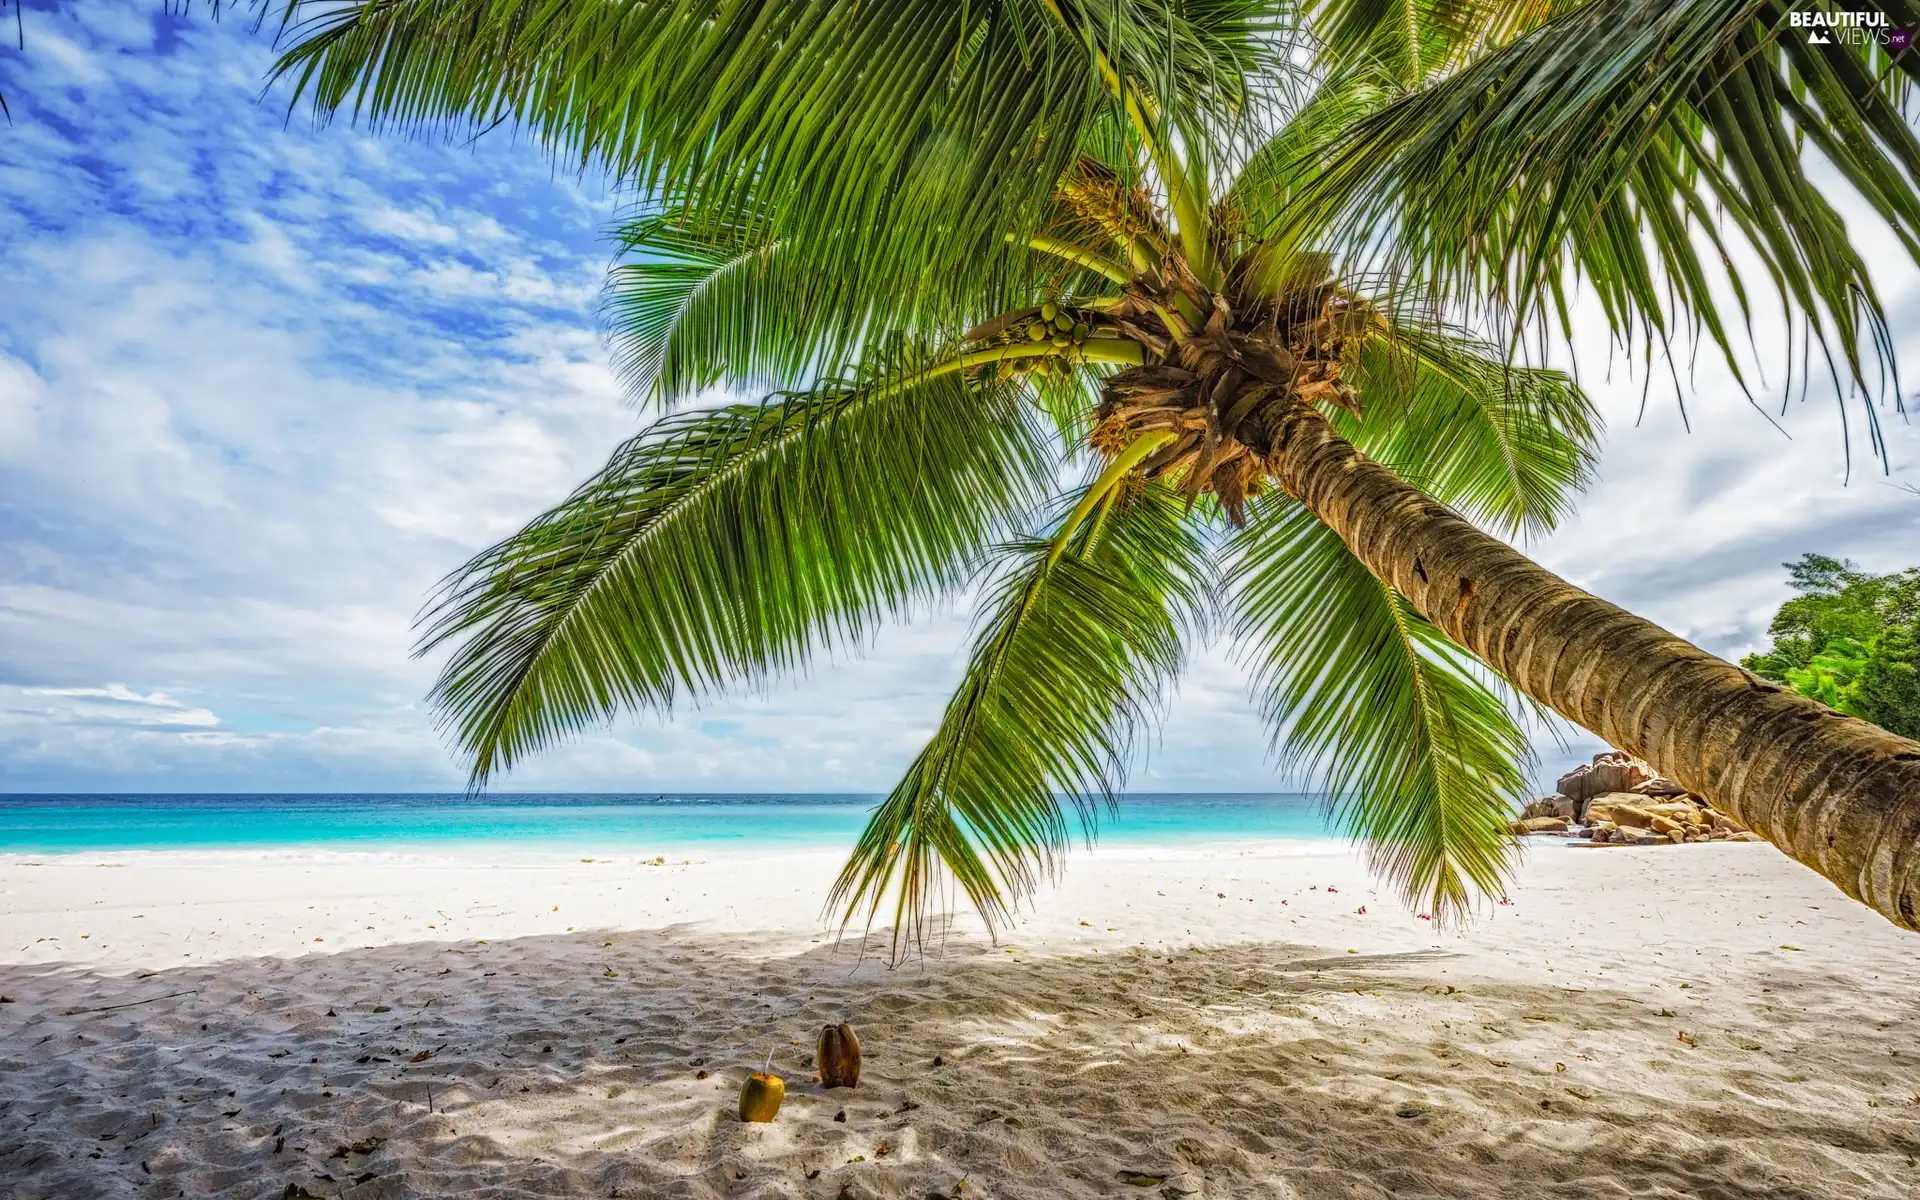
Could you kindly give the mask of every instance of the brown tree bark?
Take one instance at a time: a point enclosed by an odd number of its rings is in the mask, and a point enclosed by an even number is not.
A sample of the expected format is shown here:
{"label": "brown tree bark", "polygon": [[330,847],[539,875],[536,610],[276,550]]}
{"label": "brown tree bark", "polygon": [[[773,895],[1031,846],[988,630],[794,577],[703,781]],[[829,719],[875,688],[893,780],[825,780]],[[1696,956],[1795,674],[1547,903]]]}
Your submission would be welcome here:
{"label": "brown tree bark", "polygon": [[1475,653],[1532,698],[1656,767],[1900,926],[1920,930],[1920,745],[1760,679],[1638,616],[1574,587],[1358,452],[1317,410],[1297,402],[1287,408],[1267,464],[1278,481],[1335,532],[1377,577],[1390,584],[1453,640]]}

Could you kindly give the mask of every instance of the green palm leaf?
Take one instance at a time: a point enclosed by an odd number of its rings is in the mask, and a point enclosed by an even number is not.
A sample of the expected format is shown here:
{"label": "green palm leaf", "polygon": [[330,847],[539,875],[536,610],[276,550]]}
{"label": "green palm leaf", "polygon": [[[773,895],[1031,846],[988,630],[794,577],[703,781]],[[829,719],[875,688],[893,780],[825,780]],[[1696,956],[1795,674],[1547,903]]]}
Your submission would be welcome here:
{"label": "green palm leaf", "polygon": [[[797,259],[791,246],[748,224],[694,226],[676,215],[652,213],[626,220],[616,230],[624,259],[612,269],[602,303],[603,322],[622,381],[636,398],[668,406],[715,386],[754,391],[792,389],[859,360],[875,327],[868,311],[849,315],[836,306],[849,281],[825,277]],[[1044,298],[1084,306],[1113,291],[1113,281],[1100,271],[1114,269],[1097,234],[1057,227],[1035,238],[1024,281],[1008,280],[1019,305],[1032,306]],[[890,329],[883,340],[899,341],[899,331]]]}
{"label": "green palm leaf", "polygon": [[1254,519],[1232,542],[1233,636],[1255,674],[1254,684],[1282,766],[1314,781],[1333,798],[1336,815],[1352,835],[1365,840],[1373,867],[1399,885],[1408,904],[1430,909],[1437,921],[1463,915],[1478,894],[1499,894],[1515,851],[1505,825],[1526,791],[1531,755],[1528,738],[1488,674],[1362,565],[1330,530],[1285,496],[1267,496],[1254,503]]}
{"label": "green palm leaf", "polygon": [[1231,180],[1220,206],[1249,243],[1264,240],[1284,220],[1301,196],[1310,191],[1318,176],[1337,162],[1344,142],[1359,121],[1387,105],[1402,92],[1376,65],[1363,58],[1353,62],[1333,64],[1314,88],[1286,111],[1276,128],[1259,141]]}
{"label": "green palm leaf", "polygon": [[1029,512],[1053,469],[1031,416],[1009,390],[967,382],[950,359],[930,371],[898,368],[866,382],[664,418],[615,452],[607,467],[563,503],[477,558],[447,582],[429,615],[421,652],[458,640],[431,697],[471,761],[476,784],[550,742],[624,710],[666,710],[677,700],[795,667],[823,640],[857,641],[875,620],[963,582],[986,544]]}
{"label": "green palm leaf", "polygon": [[1072,805],[1090,836],[1101,798],[1110,801],[1184,662],[1184,646],[1205,618],[1211,560],[1204,537],[1184,519],[1184,502],[1161,485],[1122,486],[1070,537],[1057,557],[1053,540],[1024,539],[1008,545],[967,670],[934,735],[873,815],[828,899],[850,921],[864,908],[870,919],[894,891],[894,950],[921,945],[942,871],[955,880],[990,926],[1005,918],[1073,839]]}
{"label": "green palm leaf", "polygon": [[1309,21],[1323,45],[1322,60],[1345,64],[1368,59],[1391,70],[1393,78],[1412,86],[1457,68],[1475,53],[1506,43],[1583,0],[1313,0],[1309,7]]}
{"label": "green palm leaf", "polygon": [[1587,394],[1563,372],[1509,365],[1497,348],[1432,320],[1401,313],[1389,331],[1369,339],[1350,366],[1348,377],[1365,399],[1362,417],[1337,412],[1333,418],[1343,434],[1376,460],[1460,511],[1505,533],[1545,533],[1570,512],[1576,495],[1590,480],[1597,463],[1602,420]]}
{"label": "green palm leaf", "polygon": [[633,396],[669,407],[721,382],[744,390],[767,391],[793,388],[848,361],[861,328],[847,326],[830,306],[821,311],[812,275],[792,271],[794,256],[763,232],[737,226],[695,228],[672,216],[652,214],[625,221],[615,231],[625,259],[611,270],[601,310],[620,378]]}
{"label": "green palm leaf", "polygon": [[1556,307],[1568,326],[1562,290],[1575,275],[1593,288],[1616,332],[1660,345],[1695,320],[1740,373],[1728,320],[1709,280],[1729,277],[1743,324],[1751,283],[1716,246],[1723,237],[1740,241],[1761,263],[1767,284],[1820,341],[1842,356],[1857,383],[1873,392],[1863,353],[1888,354],[1883,312],[1862,259],[1836,211],[1808,172],[1802,143],[1828,158],[1886,224],[1907,254],[1920,254],[1920,144],[1876,77],[1871,52],[1838,45],[1814,46],[1784,24],[1787,6],[1743,0],[1592,0],[1569,10],[1355,124],[1333,165],[1290,208],[1279,230],[1294,241],[1336,239],[1362,256],[1383,253],[1438,301],[1489,306],[1519,326]]}

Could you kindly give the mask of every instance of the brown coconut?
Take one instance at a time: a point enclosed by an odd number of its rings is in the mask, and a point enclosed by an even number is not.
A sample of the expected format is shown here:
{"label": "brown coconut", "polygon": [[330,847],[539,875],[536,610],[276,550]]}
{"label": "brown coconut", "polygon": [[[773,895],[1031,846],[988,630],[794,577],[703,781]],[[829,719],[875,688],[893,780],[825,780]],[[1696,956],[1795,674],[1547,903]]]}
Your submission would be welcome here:
{"label": "brown coconut", "polygon": [[844,1023],[825,1026],[819,1036],[816,1058],[824,1088],[857,1087],[861,1064],[861,1052],[858,1040],[851,1026]]}

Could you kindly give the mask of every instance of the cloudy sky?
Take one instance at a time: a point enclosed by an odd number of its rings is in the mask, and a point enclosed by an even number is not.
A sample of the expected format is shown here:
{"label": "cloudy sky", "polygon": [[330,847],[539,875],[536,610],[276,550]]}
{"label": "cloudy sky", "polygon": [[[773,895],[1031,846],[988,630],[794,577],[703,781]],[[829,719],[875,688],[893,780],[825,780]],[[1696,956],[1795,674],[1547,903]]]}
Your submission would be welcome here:
{"label": "cloudy sky", "polygon": [[[243,22],[165,17],[158,0],[94,0],[83,6],[28,5],[26,52],[0,47],[0,82],[13,117],[0,131],[0,791],[444,790],[462,781],[421,702],[437,664],[410,658],[411,623],[431,585],[468,555],[560,497],[642,420],[618,395],[593,328],[593,304],[609,252],[599,233],[615,202],[598,181],[562,175],[504,134],[464,147],[312,127],[262,88],[270,45]],[[1576,582],[1727,655],[1753,649],[1785,591],[1780,562],[1815,549],[1886,570],[1920,561],[1920,498],[1895,485],[1920,479],[1920,434],[1889,411],[1890,478],[1868,460],[1855,408],[1852,481],[1833,397],[1816,390],[1771,427],[1702,355],[1683,422],[1670,390],[1656,389],[1640,422],[1641,387],[1596,339],[1578,359],[1611,424],[1602,473],[1576,520],[1531,551]],[[963,661],[968,613],[956,610],[883,635],[865,655],[818,663],[805,680],[661,721],[636,719],[548,754],[504,783],[510,790],[884,790],[927,733]],[[1153,790],[1274,790],[1263,732],[1230,660],[1218,650],[1201,656],[1136,786]],[[1882,280],[1908,362],[1920,364],[1920,275],[1905,269]],[[1580,734],[1565,749],[1544,738],[1542,776],[1598,747]]]}

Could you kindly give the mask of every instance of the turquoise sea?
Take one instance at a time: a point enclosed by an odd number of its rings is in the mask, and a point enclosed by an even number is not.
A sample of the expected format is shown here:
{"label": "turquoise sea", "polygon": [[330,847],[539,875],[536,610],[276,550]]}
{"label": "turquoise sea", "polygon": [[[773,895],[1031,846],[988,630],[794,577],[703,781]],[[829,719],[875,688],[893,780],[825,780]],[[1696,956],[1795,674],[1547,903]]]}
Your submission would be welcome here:
{"label": "turquoise sea", "polygon": [[[260,794],[14,795],[0,795],[0,853],[46,854],[116,850],[304,848],[366,851],[481,848],[640,850],[663,852],[847,847],[879,796],[803,794],[500,794],[477,797],[460,794]],[[1278,839],[1316,840],[1334,836],[1318,797],[1294,793],[1254,794],[1142,794],[1126,796],[1115,811],[1101,815],[1098,842],[1103,845],[1193,844]]]}

